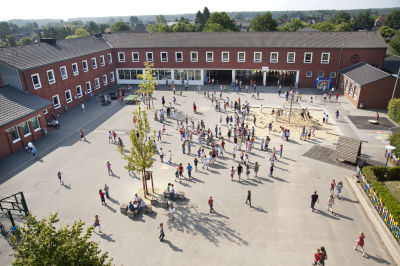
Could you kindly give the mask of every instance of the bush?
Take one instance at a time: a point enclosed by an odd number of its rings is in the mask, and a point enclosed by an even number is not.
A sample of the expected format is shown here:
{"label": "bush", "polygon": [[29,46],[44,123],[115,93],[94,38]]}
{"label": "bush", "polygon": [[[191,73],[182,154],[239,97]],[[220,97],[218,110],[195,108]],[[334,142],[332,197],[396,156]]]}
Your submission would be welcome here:
{"label": "bush", "polygon": [[373,166],[370,166],[362,168],[362,172],[368,182],[372,184],[373,182],[380,181],[396,180],[400,180],[400,166],[391,167]]}
{"label": "bush", "polygon": [[400,99],[395,98],[391,100],[390,99],[388,106],[388,116],[392,119],[396,121],[398,123],[400,123]]}
{"label": "bush", "polygon": [[373,188],[375,192],[381,200],[384,205],[389,211],[397,223],[399,223],[400,221],[400,204],[381,182],[373,182],[371,185]]}
{"label": "bush", "polygon": [[396,149],[391,152],[398,157],[400,157],[400,131],[397,132],[392,134],[388,137],[390,145],[391,145],[395,147],[395,148]]}

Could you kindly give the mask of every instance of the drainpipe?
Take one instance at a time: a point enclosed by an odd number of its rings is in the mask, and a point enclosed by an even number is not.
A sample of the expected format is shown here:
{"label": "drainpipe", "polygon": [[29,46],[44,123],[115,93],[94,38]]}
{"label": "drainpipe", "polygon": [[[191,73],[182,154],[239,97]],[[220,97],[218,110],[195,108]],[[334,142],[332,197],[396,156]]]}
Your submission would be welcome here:
{"label": "drainpipe", "polygon": [[341,60],[343,47],[342,46],[341,50],[339,62],[337,74],[335,80],[335,87],[337,87],[337,82],[340,69]]}

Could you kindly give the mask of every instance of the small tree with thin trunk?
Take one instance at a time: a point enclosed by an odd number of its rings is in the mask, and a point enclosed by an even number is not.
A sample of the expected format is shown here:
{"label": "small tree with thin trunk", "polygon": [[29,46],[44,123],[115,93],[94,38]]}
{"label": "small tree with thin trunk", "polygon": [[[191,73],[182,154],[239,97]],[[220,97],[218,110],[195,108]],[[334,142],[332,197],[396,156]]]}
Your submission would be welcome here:
{"label": "small tree with thin trunk", "polygon": [[155,153],[153,142],[156,137],[156,131],[151,131],[149,124],[147,112],[139,107],[132,112],[137,121],[138,125],[137,130],[132,129],[130,133],[130,137],[131,145],[130,153],[126,153],[123,147],[119,147],[119,150],[122,156],[122,159],[126,160],[128,163],[128,165],[124,167],[128,170],[138,174],[141,174],[143,183],[144,195],[148,194],[147,184],[145,176],[145,171],[153,166],[154,161],[152,157]]}
{"label": "small tree with thin trunk", "polygon": [[155,69],[151,68],[155,65],[153,63],[145,62],[144,61],[145,68],[145,72],[144,74],[140,74],[138,75],[138,79],[142,79],[142,81],[138,86],[138,91],[137,89],[138,94],[142,94],[144,95],[146,94],[148,105],[148,109],[150,109],[150,96],[154,93],[155,89],[155,86],[158,84],[154,75],[155,71]]}

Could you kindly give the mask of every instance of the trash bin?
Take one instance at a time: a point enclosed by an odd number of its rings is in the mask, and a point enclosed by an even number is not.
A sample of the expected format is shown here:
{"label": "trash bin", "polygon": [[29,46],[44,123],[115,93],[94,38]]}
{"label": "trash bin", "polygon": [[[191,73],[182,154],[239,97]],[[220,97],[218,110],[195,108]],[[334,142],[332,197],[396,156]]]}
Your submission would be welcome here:
{"label": "trash bin", "polygon": [[47,128],[43,128],[43,134],[46,135],[47,135]]}
{"label": "trash bin", "polygon": [[64,107],[65,111],[69,110],[68,109],[66,104]]}
{"label": "trash bin", "polygon": [[12,235],[17,236],[15,237],[19,238],[21,237],[21,233],[19,227],[17,226],[15,226],[11,228],[11,231]]}

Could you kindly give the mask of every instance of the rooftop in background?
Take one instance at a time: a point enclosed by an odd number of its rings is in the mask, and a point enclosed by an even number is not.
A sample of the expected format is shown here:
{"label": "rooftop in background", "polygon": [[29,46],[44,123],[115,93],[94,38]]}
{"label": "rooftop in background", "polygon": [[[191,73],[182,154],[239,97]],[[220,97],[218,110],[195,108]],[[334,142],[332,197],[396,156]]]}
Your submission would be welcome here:
{"label": "rooftop in background", "polygon": [[379,33],[372,31],[368,32],[210,32],[198,33],[194,32],[176,33],[153,33],[141,34],[119,33],[108,35],[102,35],[115,48],[193,48],[236,47],[283,48],[382,48],[389,47]]}
{"label": "rooftop in background", "polygon": [[299,30],[297,31],[301,32],[320,32],[318,30],[307,27]]}
{"label": "rooftop in background", "polygon": [[366,63],[363,62],[358,64],[344,69],[339,72],[355,82],[357,85],[362,86],[388,77],[392,75],[381,70]]}
{"label": "rooftop in background", "polygon": [[4,126],[17,120],[36,112],[49,107],[52,106],[52,103],[38,96],[32,94],[26,93],[7,85],[0,87],[0,127]]}
{"label": "rooftop in background", "polygon": [[394,56],[387,57],[384,61],[382,69],[388,72],[389,73],[397,75],[400,67],[400,56],[392,55]]}

